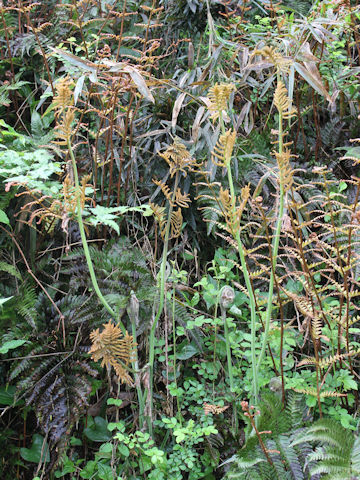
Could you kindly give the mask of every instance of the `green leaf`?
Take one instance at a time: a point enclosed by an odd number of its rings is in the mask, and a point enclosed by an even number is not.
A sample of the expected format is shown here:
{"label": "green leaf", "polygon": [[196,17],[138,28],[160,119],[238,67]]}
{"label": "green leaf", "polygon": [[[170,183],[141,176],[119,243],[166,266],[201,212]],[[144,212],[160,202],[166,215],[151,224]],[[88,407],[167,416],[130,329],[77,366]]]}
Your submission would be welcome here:
{"label": "green leaf", "polygon": [[14,386],[7,386],[4,385],[0,386],[0,405],[11,405],[14,403],[14,399],[16,391],[16,387]]}
{"label": "green leaf", "polygon": [[34,434],[32,446],[29,448],[21,448],[20,453],[21,457],[26,461],[38,464],[40,461],[48,463],[50,460],[49,447],[46,441],[43,450],[44,437],[38,434]]}
{"label": "green leaf", "polygon": [[181,347],[181,345],[178,351],[177,350],[176,356],[178,360],[186,360],[190,358],[199,353],[199,349],[193,344],[188,344]]}
{"label": "green leaf", "polygon": [[118,220],[118,216],[115,214],[124,214],[130,212],[134,212],[147,213],[150,208],[148,205],[146,205],[135,207],[120,206],[116,207],[104,207],[100,205],[96,205],[98,206],[89,209],[92,215],[89,217],[89,221],[95,226],[100,224],[112,227],[119,235],[119,227],[115,220]]}
{"label": "green leaf", "polygon": [[120,407],[122,405],[123,401],[121,399],[109,398],[107,401],[107,405],[114,405]]}
{"label": "green leaf", "polygon": [[339,192],[341,192],[347,189],[347,183],[343,181],[339,183]]}
{"label": "green leaf", "polygon": [[12,340],[4,343],[0,348],[0,354],[4,354],[8,353],[9,350],[18,348],[18,347],[22,345],[27,341],[25,340]]}
{"label": "green leaf", "polygon": [[0,298],[0,307],[6,302],[12,298],[13,298],[13,296],[9,296],[11,297]]}
{"label": "green leaf", "polygon": [[129,456],[130,452],[128,448],[125,444],[121,443],[119,443],[118,448],[119,453],[123,456],[127,458]]}
{"label": "green leaf", "polygon": [[110,466],[104,464],[98,463],[97,468],[98,466],[98,477],[102,480],[112,480],[114,479],[112,470]]}
{"label": "green leaf", "polygon": [[10,223],[9,219],[7,215],[4,211],[0,209],[0,223],[4,223],[5,224],[10,225]]}
{"label": "green leaf", "polygon": [[107,442],[112,437],[107,428],[108,424],[104,418],[100,417],[95,417],[92,425],[88,426],[84,431],[85,436],[90,440],[96,442]]}

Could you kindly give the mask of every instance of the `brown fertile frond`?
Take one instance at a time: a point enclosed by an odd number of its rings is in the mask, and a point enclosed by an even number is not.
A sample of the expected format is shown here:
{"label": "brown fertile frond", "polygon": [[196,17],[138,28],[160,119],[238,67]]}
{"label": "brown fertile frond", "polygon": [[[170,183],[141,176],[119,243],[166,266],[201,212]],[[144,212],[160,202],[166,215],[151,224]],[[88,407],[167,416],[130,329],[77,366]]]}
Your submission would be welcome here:
{"label": "brown fertile frond", "polygon": [[204,403],[203,406],[204,414],[207,415],[211,413],[217,415],[222,413],[230,407],[228,406],[224,406],[214,405],[206,403]]}
{"label": "brown fertile frond", "polygon": [[227,168],[229,166],[232,156],[232,154],[236,138],[236,132],[233,130],[229,130],[224,134],[220,136],[217,143],[214,148],[212,152],[212,161],[218,166]]}
{"label": "brown fertile frond", "polygon": [[310,364],[316,365],[317,363],[320,368],[325,368],[332,364],[349,357],[355,356],[359,354],[360,350],[355,350],[357,351],[352,351],[348,353],[338,354],[333,355],[326,358],[322,358],[317,362],[316,358],[314,357],[310,357],[301,361],[297,364],[298,367],[306,365],[312,365]]}
{"label": "brown fertile frond", "polygon": [[285,289],[286,288],[282,288],[283,292],[293,301],[298,309],[305,317],[309,317],[312,319],[318,316],[318,312],[314,311],[312,306],[310,302],[304,297],[298,295]]}
{"label": "brown fertile frond", "polygon": [[174,210],[171,215],[171,226],[170,239],[174,239],[180,236],[183,223],[183,219],[181,209],[179,206],[178,210]]}
{"label": "brown fertile frond", "polygon": [[210,103],[209,109],[212,114],[210,119],[216,120],[221,115],[224,110],[226,111],[228,106],[228,101],[231,93],[235,90],[235,84],[219,83],[221,84],[216,83],[214,86],[209,89],[208,99]]}
{"label": "brown fertile frond", "polygon": [[74,121],[75,117],[75,110],[67,108],[66,113],[61,116],[61,122],[55,126],[54,130],[55,134],[55,137],[60,140],[54,141],[51,142],[58,145],[67,145],[67,142],[71,137],[73,133],[72,125]]}
{"label": "brown fertile frond", "polygon": [[160,187],[164,195],[170,204],[173,205],[173,203],[171,199],[171,192],[169,187],[165,182],[153,179],[152,181],[158,186]]}
{"label": "brown fertile frond", "polygon": [[261,55],[264,57],[275,66],[278,72],[285,73],[289,73],[289,69],[293,61],[284,57],[272,46],[266,46],[261,49],[254,51],[254,55]]}
{"label": "brown fertile frond", "polygon": [[312,335],[315,340],[321,339],[320,338],[322,334],[322,323],[319,317],[317,316],[313,317],[311,320]]}
{"label": "brown fertile frond", "polygon": [[250,197],[250,185],[248,184],[241,189],[241,194],[239,198],[240,203],[238,207],[237,208],[237,214],[239,217],[239,226],[240,224],[240,220],[243,212]]}
{"label": "brown fertile frond", "polygon": [[284,149],[283,153],[274,152],[277,162],[279,170],[280,183],[283,187],[285,192],[289,191],[291,189],[293,182],[293,171],[290,163],[291,153],[289,149]]}
{"label": "brown fertile frond", "polygon": [[223,213],[225,217],[227,217],[231,218],[232,214],[235,204],[235,202],[230,193],[228,189],[223,189],[225,188],[220,187],[219,198],[221,204],[223,208]]}
{"label": "brown fertile frond", "polygon": [[73,105],[73,93],[70,87],[73,85],[73,81],[67,76],[67,77],[60,79],[55,85],[56,94],[53,99],[52,104],[53,107],[56,111],[58,115],[68,108],[68,107]]}
{"label": "brown fertile frond", "polygon": [[242,214],[247,203],[250,195],[250,188],[248,184],[247,186],[243,187],[239,199],[240,202],[238,206],[236,206],[236,198],[232,197],[228,189],[220,188],[219,196],[219,200],[222,207],[222,215],[224,216],[226,225],[226,229],[229,233],[234,234],[239,231],[240,227]]}
{"label": "brown fertile frond", "polygon": [[160,230],[160,234],[164,239],[166,223],[165,212],[165,207],[161,207],[158,205],[151,202],[149,202],[150,207],[153,212],[155,218],[159,225]]}
{"label": "brown fertile frond", "polygon": [[180,188],[178,188],[175,193],[175,203],[179,206],[184,208],[188,208],[191,201],[189,194],[181,192]]}
{"label": "brown fertile frond", "polygon": [[133,337],[126,332],[124,337],[119,326],[109,321],[108,323],[103,325],[104,329],[101,333],[99,328],[91,332],[90,337],[92,344],[89,353],[94,361],[97,362],[101,359],[101,366],[109,369],[112,366],[121,381],[133,386],[133,382],[126,369],[120,362],[122,362],[126,366],[133,361],[135,346],[133,342]]}
{"label": "brown fertile frond", "polygon": [[290,101],[287,95],[287,90],[283,82],[279,81],[276,88],[274,96],[274,103],[277,109],[284,119],[289,119],[293,117],[296,111],[295,109],[290,109]]}
{"label": "brown fertile frond", "polygon": [[[290,388],[295,392],[313,396],[316,397],[318,396],[317,390],[313,388],[304,389]],[[322,391],[324,392],[320,392],[320,398],[337,397],[342,397],[347,396],[346,394],[342,394],[338,392],[334,391]]]}
{"label": "brown fertile frond", "polygon": [[187,173],[186,169],[189,170],[196,166],[196,160],[193,159],[183,143],[182,143],[176,138],[173,144],[167,148],[165,152],[159,154],[168,164],[170,168],[170,174],[172,178],[176,172],[183,172],[186,177]]}

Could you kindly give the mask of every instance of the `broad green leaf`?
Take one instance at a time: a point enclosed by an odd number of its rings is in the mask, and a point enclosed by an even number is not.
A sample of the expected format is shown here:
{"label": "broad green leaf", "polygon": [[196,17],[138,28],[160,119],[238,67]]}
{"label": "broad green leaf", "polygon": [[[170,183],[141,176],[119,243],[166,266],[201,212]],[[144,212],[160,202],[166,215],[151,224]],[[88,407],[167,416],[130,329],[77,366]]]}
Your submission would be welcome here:
{"label": "broad green leaf", "polygon": [[0,209],[0,223],[3,223],[9,225],[10,223],[9,219],[7,215],[4,211]]}
{"label": "broad green leaf", "polygon": [[177,351],[176,356],[178,360],[186,360],[190,358],[199,353],[198,349],[195,345],[191,344],[187,344],[189,345],[185,345]]}
{"label": "broad green leaf", "polygon": [[99,66],[94,63],[76,56],[71,53],[64,50],[63,50],[49,46],[49,48],[59,55],[64,59],[70,63],[72,65],[89,72],[96,73],[98,67]]}
{"label": "broad green leaf", "polygon": [[41,460],[46,463],[50,461],[50,457],[48,444],[45,442],[44,450],[43,447],[44,437],[38,434],[34,434],[32,446],[29,448],[21,448],[20,453],[21,457],[26,461],[38,464]]}
{"label": "broad green leaf", "polygon": [[107,401],[107,405],[112,405],[119,406],[119,408],[122,404],[124,402],[120,399],[116,398],[109,398]]}
{"label": "broad green leaf", "polygon": [[11,405],[14,403],[14,399],[16,391],[16,387],[14,386],[8,386],[2,385],[4,386],[0,386],[0,405]]}
{"label": "broad green leaf", "polygon": [[25,340],[12,340],[4,343],[0,348],[0,354],[4,354],[8,353],[9,350],[18,348],[18,347],[22,345],[27,341]]}
{"label": "broad green leaf", "polygon": [[112,470],[110,466],[103,464],[99,463],[97,464],[98,472],[98,478],[102,480],[114,480],[114,478]]}
{"label": "broad green leaf", "polygon": [[106,442],[111,439],[111,435],[107,428],[107,422],[104,418],[100,417],[95,417],[92,425],[88,426],[84,431],[85,436],[90,440],[96,442]]}

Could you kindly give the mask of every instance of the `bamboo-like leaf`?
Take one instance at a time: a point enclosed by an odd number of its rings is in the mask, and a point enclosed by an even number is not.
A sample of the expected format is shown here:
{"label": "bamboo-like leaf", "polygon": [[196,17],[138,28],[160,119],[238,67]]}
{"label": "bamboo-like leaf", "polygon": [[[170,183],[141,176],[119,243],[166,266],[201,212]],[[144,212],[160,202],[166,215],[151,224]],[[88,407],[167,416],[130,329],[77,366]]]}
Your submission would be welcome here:
{"label": "bamboo-like leaf", "polygon": [[123,68],[124,71],[128,73],[135,84],[139,91],[145,98],[155,104],[155,100],[148,87],[145,80],[138,70],[136,68],[129,65],[125,65]]}
{"label": "bamboo-like leaf", "polygon": [[172,115],[172,120],[171,124],[173,129],[175,129],[176,124],[179,113],[182,107],[183,102],[186,96],[186,92],[182,92],[177,98],[174,104]]}

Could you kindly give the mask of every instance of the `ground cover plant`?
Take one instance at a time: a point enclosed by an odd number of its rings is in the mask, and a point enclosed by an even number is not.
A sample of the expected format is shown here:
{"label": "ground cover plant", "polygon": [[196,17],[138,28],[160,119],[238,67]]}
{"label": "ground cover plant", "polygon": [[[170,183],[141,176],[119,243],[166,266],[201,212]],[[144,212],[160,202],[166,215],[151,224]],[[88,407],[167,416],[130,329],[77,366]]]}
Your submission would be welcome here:
{"label": "ground cover plant", "polygon": [[0,472],[3,479],[183,480],[253,479],[330,480],[360,478],[359,408],[360,302],[360,214],[359,77],[360,67],[359,6],[351,0],[311,1],[199,0],[15,1],[0,4]]}

